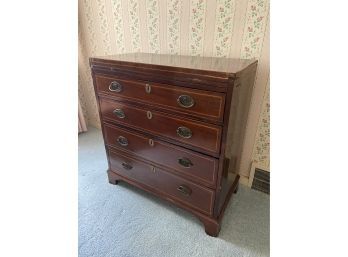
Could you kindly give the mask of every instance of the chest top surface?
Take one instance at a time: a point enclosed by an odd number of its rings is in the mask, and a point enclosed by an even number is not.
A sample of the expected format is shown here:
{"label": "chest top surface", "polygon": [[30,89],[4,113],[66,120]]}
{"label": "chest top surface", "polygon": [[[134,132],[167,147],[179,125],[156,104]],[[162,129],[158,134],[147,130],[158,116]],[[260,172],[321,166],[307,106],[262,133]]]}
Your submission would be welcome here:
{"label": "chest top surface", "polygon": [[108,65],[123,66],[128,68],[135,67],[133,68],[139,67],[152,69],[183,72],[187,71],[200,73],[204,72],[205,75],[237,77],[244,70],[258,62],[254,59],[221,58],[213,57],[187,56],[179,55],[157,54],[147,53],[127,53],[123,54],[95,57],[90,58],[90,62],[91,66],[101,66]]}

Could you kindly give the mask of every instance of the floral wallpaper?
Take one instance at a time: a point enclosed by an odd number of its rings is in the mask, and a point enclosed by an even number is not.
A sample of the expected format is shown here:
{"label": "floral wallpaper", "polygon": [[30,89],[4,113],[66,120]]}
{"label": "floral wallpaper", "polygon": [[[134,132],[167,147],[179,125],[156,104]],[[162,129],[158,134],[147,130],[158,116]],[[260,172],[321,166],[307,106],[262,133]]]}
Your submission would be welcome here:
{"label": "floral wallpaper", "polygon": [[112,0],[112,7],[113,21],[115,33],[117,35],[115,43],[116,43],[118,53],[124,53],[125,49],[125,43],[123,27],[124,26],[122,14],[122,1],[120,0]]}
{"label": "floral wallpaper", "polygon": [[189,45],[189,51],[190,55],[197,56],[201,56],[203,52],[204,35],[205,17],[206,1],[200,0],[192,0],[191,2],[190,15]]}
{"label": "floral wallpaper", "polygon": [[251,58],[257,56],[263,44],[258,41],[263,40],[263,36],[265,31],[266,21],[266,17],[269,11],[269,7],[267,3],[263,0],[249,0],[248,2],[247,19],[246,23],[244,27],[244,33],[245,35],[243,39],[242,46],[242,52],[241,57],[246,59]]}
{"label": "floral wallpaper", "polygon": [[256,162],[260,164],[260,166],[264,167],[270,170],[270,160],[269,156],[270,146],[270,124],[269,126],[270,120],[270,101],[269,82],[269,78],[268,81],[264,96],[262,105],[262,109],[258,126],[256,137],[257,138],[254,147],[254,151],[253,155]]}
{"label": "floral wallpaper", "polygon": [[181,1],[183,0],[168,0],[167,3],[167,40],[168,52],[171,54],[178,54],[180,51],[180,29]]}
{"label": "floral wallpaper", "polygon": [[157,0],[148,0],[146,1],[147,11],[147,24],[149,39],[150,52],[153,53],[159,53],[160,48],[159,43],[159,5]]}
{"label": "floral wallpaper", "polygon": [[99,116],[89,69],[88,58],[92,56],[142,51],[146,52],[161,53],[240,58],[257,58],[259,63],[247,128],[248,140],[245,140],[240,174],[248,178],[251,161],[257,161],[269,167],[269,50],[268,36],[269,26],[269,0],[124,0],[79,0],[79,97],[89,125],[100,127]]}
{"label": "floral wallpaper", "polygon": [[132,49],[135,52],[139,52],[141,49],[140,35],[139,12],[139,4],[138,0],[129,0],[128,3],[129,20],[130,24],[130,33],[131,37]]}
{"label": "floral wallpaper", "polygon": [[[92,55],[95,55],[97,51],[96,38],[96,31],[94,30],[95,26],[95,21],[92,16],[93,12],[92,7],[89,0],[84,0],[83,2],[84,8],[85,6],[84,11],[85,11],[83,17],[87,20],[85,21],[81,18],[82,14],[80,12],[79,15],[79,28],[81,28],[83,23],[85,30],[87,27],[87,31],[83,31],[85,32],[83,33],[88,35],[88,47],[89,51]],[[79,43],[87,43],[87,42],[81,42],[81,40],[80,39],[85,35],[81,35],[83,30],[79,29]],[[86,49],[86,47],[81,47],[83,48],[78,50]],[[82,3],[80,3],[81,7]],[[86,38],[84,38],[85,40],[86,41]]]}
{"label": "floral wallpaper", "polygon": [[106,11],[105,9],[105,5],[103,0],[97,0],[98,9],[97,10],[100,21],[100,26],[101,36],[103,43],[104,49],[103,54],[106,55],[111,52],[111,46],[109,30],[109,25],[107,19]]}
{"label": "floral wallpaper", "polygon": [[215,29],[214,52],[214,56],[219,57],[224,57],[228,56],[231,46],[231,41],[233,29],[233,21],[235,9],[235,1],[231,0],[218,0],[217,3]]}

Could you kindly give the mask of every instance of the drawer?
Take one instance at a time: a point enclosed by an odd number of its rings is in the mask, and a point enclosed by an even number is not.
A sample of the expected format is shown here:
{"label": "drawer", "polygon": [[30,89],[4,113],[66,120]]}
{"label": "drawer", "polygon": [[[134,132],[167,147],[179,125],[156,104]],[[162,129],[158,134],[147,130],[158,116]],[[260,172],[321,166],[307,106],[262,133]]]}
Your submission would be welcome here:
{"label": "drawer", "polygon": [[128,126],[143,130],[153,134],[169,138],[197,148],[215,155],[220,152],[221,127],[191,120],[182,118],[174,117],[168,115],[160,112],[143,109],[119,102],[100,98],[100,107],[103,119],[113,121]]}
{"label": "drawer", "polygon": [[200,211],[210,215],[212,214],[214,191],[203,187],[170,173],[164,170],[136,159],[122,154],[118,151],[112,150],[109,149],[109,158],[111,170],[125,177],[136,181],[168,195],[172,198]]}
{"label": "drawer", "polygon": [[183,175],[191,178],[192,180],[214,186],[216,181],[216,177],[218,165],[218,159],[199,154],[189,150],[169,144],[159,140],[137,133],[128,131],[106,123],[104,123],[104,127],[105,141],[107,145],[123,149],[131,152],[143,158],[167,167],[173,169]]}
{"label": "drawer", "polygon": [[96,74],[95,77],[98,93],[102,93],[123,98],[137,102],[142,102],[175,111],[215,121],[222,121],[225,101],[225,95],[222,93],[193,89],[161,84],[140,82],[139,81],[125,80],[114,77],[104,75]]}

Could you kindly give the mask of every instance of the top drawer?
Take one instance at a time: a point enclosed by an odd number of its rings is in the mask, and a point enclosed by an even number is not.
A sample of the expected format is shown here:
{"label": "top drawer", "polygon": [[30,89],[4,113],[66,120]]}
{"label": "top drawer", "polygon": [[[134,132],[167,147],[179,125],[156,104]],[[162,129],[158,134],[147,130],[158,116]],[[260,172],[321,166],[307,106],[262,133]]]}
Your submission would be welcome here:
{"label": "top drawer", "polygon": [[172,111],[189,114],[193,116],[200,117],[213,121],[221,122],[223,119],[223,113],[225,101],[225,95],[221,93],[192,89],[168,85],[135,81],[120,79],[116,77],[107,75],[96,74],[95,77],[97,89],[98,93],[102,93],[131,100],[138,102],[142,102],[156,105],[157,107],[168,108]]}

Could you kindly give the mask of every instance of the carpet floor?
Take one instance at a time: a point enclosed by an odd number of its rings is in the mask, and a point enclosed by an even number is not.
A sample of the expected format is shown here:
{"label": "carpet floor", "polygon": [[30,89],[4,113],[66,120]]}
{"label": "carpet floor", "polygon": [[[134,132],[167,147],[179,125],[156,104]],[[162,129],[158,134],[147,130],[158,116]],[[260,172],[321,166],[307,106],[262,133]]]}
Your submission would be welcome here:
{"label": "carpet floor", "polygon": [[107,161],[101,131],[90,127],[88,132],[79,135],[79,202],[78,207],[79,223],[79,257],[86,257],[182,257],[243,257],[269,256],[269,196],[241,185],[238,192],[229,203],[223,219],[221,231],[217,238],[211,237],[205,234],[204,228],[200,221],[191,214],[130,185],[121,182],[117,185],[112,185],[108,183],[106,171],[107,167]]}

